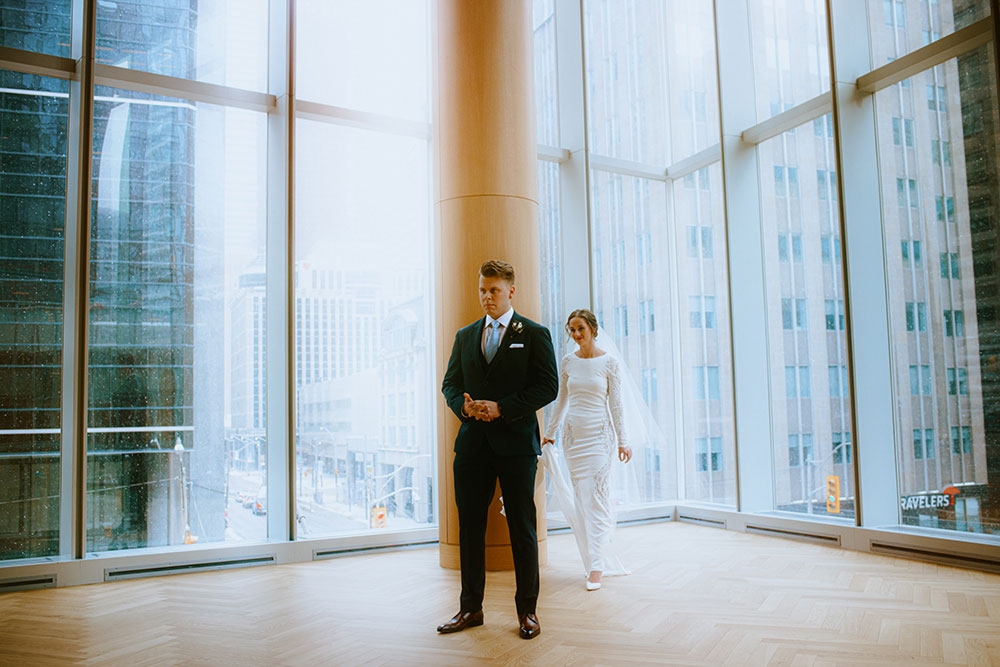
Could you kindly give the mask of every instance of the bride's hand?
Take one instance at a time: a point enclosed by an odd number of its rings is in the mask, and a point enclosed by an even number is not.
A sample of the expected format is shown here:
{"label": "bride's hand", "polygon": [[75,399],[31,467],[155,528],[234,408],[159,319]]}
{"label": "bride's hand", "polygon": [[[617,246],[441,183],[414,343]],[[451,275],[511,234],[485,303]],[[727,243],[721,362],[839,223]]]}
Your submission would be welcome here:
{"label": "bride's hand", "polygon": [[552,444],[554,443],[554,439],[547,438],[543,438],[540,445],[544,446],[547,444]]}
{"label": "bride's hand", "polygon": [[626,446],[618,446],[618,457],[623,463],[627,463],[631,459],[632,453],[631,449]]}

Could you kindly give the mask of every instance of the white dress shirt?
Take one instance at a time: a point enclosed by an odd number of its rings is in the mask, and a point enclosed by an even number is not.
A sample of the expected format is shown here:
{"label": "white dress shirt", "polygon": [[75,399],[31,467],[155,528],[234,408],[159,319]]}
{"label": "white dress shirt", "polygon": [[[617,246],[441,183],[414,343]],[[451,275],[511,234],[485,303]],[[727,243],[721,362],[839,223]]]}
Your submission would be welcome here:
{"label": "white dress shirt", "polygon": [[[512,306],[502,315],[499,318],[495,319],[488,315],[486,316],[481,343],[481,351],[485,357],[486,341],[490,331],[490,326],[495,322],[499,323],[500,327],[498,342],[501,342],[514,313]],[[498,348],[499,351],[499,343]]]}

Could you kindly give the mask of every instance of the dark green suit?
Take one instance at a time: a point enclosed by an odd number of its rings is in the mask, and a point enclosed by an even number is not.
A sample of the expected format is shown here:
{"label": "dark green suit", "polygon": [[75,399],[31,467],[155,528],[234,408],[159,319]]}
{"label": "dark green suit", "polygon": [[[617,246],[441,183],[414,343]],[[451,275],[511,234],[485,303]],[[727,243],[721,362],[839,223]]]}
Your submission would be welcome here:
{"label": "dark green suit", "polygon": [[[485,584],[485,538],[489,506],[499,478],[511,541],[517,585],[515,599],[518,614],[534,613],[538,594],[538,557],[534,487],[538,456],[542,453],[536,412],[556,398],[558,391],[558,372],[549,331],[544,327],[514,313],[491,363],[487,364],[482,352],[485,318],[458,330],[442,385],[442,391],[450,408],[462,422],[454,447],[456,455],[454,463],[455,494],[459,517],[462,580],[461,611],[481,610]],[[491,400],[498,403],[501,417],[488,423],[462,416],[465,392],[475,400]]]}

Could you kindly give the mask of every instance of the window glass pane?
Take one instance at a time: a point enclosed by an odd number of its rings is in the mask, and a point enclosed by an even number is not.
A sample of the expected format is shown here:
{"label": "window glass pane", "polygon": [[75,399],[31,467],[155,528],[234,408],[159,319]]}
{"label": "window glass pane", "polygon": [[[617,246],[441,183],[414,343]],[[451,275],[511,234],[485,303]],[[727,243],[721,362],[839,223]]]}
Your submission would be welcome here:
{"label": "window glass pane", "polygon": [[825,3],[820,0],[747,0],[750,18],[758,122],[768,119],[796,105],[816,97],[830,88]]}
{"label": "window glass pane", "polygon": [[[886,242],[896,244],[903,238],[921,239],[930,257],[939,257],[938,265],[922,268],[903,263],[894,252],[888,258],[891,345],[896,368],[920,369],[894,379],[897,413],[902,432],[924,433],[923,457],[900,442],[898,463],[902,523],[992,533],[1000,532],[994,480],[988,478],[989,459],[1000,454],[1000,418],[996,418],[1000,389],[995,368],[1000,328],[1000,311],[995,283],[1000,267],[995,243],[1000,207],[996,145],[999,128],[996,103],[996,76],[991,45],[986,45],[911,78],[908,86],[898,84],[876,93],[876,108],[879,132],[880,172],[884,181],[899,178],[915,181],[921,194],[920,206],[902,209],[887,201],[883,211],[883,226]],[[915,116],[916,145],[906,158],[887,149],[891,140],[888,119],[902,110]],[[904,302],[927,303],[927,327],[921,321],[916,331],[908,331],[904,318]],[[950,160],[934,159],[934,142],[950,144]],[[922,97],[928,88],[940,92],[941,105],[925,106]],[[960,499],[973,500],[967,522],[960,519],[956,512]],[[931,5],[931,11],[952,12],[952,2],[945,0]],[[961,446],[961,434],[968,434],[969,448]],[[939,445],[932,440],[935,433],[942,439]]]}
{"label": "window glass pane", "polygon": [[[693,2],[666,2],[665,6],[666,54],[668,85],[670,129],[669,162],[673,163],[719,143],[719,126],[716,58],[713,7],[711,3]],[[648,32],[662,28],[651,24],[638,30],[641,40],[649,40]],[[705,178],[701,184],[708,185],[709,179]]]}
{"label": "window glass pane", "polygon": [[87,550],[96,551],[216,541],[263,540],[266,507],[263,425],[247,426],[251,414],[263,415],[263,330],[254,317],[263,318],[264,242],[266,119],[265,114],[99,87],[95,103],[89,333],[87,503]]}
{"label": "window glass pane", "polygon": [[[67,81],[0,70],[0,230],[0,368],[0,559],[49,556],[59,552],[60,490],[60,426],[63,276],[68,96]],[[3,9],[6,30],[9,9]]]}
{"label": "window glass pane", "polygon": [[561,280],[561,249],[562,245],[559,209],[559,164],[550,162],[538,161],[539,193],[539,231],[541,270],[542,321],[550,330],[554,342],[566,337],[564,326],[567,312],[563,302],[563,292]]}
{"label": "window glass pane", "polygon": [[666,67],[665,48],[666,3],[629,0],[619,3],[594,0],[584,0],[583,5],[585,29],[586,78],[590,150],[601,155],[656,164],[666,164],[668,159]]}
{"label": "window glass pane", "polygon": [[23,0],[0,0],[0,46],[8,47],[65,57],[70,57],[70,43],[72,0],[51,0],[27,2]]}
{"label": "window glass pane", "polygon": [[695,327],[702,327],[702,313],[701,306],[702,302],[700,296],[693,296],[689,298],[690,326]]}
{"label": "window glass pane", "polygon": [[249,0],[245,2],[195,2],[191,0],[166,0],[159,2],[117,0],[113,2],[97,2],[97,62],[118,67],[253,90],[265,90],[267,83],[267,3],[263,0]]}
{"label": "window glass pane", "polygon": [[430,120],[430,18],[428,1],[420,0],[299,0],[295,3],[296,23],[296,76],[297,94],[300,99],[398,118],[426,122]]}
{"label": "window glass pane", "polygon": [[296,326],[296,472],[298,536],[307,538],[378,529],[400,530],[435,524],[435,405],[439,398],[432,365],[431,268],[429,142],[426,137],[406,137],[301,119],[297,133],[297,159],[295,276]]}
{"label": "window glass pane", "polygon": [[[678,293],[687,295],[689,304],[697,303],[702,314],[701,327],[680,327],[682,366],[680,370],[684,383],[682,396],[685,456],[685,498],[735,506],[735,441],[732,396],[732,370],[730,340],[728,273],[724,252],[718,258],[699,254],[677,257]],[[704,229],[709,240],[716,238],[721,245],[725,239],[721,168],[717,163],[695,175],[708,187],[687,188],[679,181],[673,181],[674,220],[693,221]],[[721,456],[713,456],[712,465],[698,467],[697,442],[711,442]],[[677,226],[675,247],[683,247],[685,227]],[[658,350],[657,354],[666,354],[666,349]],[[711,372],[699,371],[708,366]]]}
{"label": "window glass pane", "polygon": [[[540,266],[542,306],[542,323],[549,328],[557,352],[562,341],[567,338],[564,328],[565,320],[569,310],[565,308],[561,277],[561,236],[559,210],[559,164],[550,162],[538,161],[539,190],[539,216]],[[555,493],[551,493],[551,480],[546,476],[547,489],[546,512],[550,521],[562,522],[564,518]],[[547,421],[550,417],[554,406],[552,402],[545,408],[544,415]],[[536,31],[536,50],[539,45]]]}
{"label": "window glass pane", "polygon": [[534,0],[533,5],[534,49],[534,68],[537,143],[556,147],[559,143],[558,122],[558,106],[556,48],[556,22],[554,10],[554,0]]}
{"label": "window glass pane", "polygon": [[[851,430],[851,407],[846,378],[836,375],[838,368],[847,366],[846,332],[843,323],[843,274],[839,258],[823,263],[824,237],[835,257],[840,242],[838,203],[835,188],[835,155],[832,135],[805,131],[800,127],[758,145],[766,255],[765,267],[772,383],[777,389],[772,405],[775,434],[774,456],[776,509],[815,514],[827,514],[826,479],[837,476],[841,496],[838,517],[847,518],[854,516],[853,467],[843,455],[835,460],[834,433],[838,439]],[[823,180],[803,179],[798,192],[778,197],[769,182],[777,166],[793,167],[805,174],[820,170],[832,176]],[[780,262],[778,240],[781,234],[800,240],[802,263]],[[795,329],[788,328],[787,303],[794,304]],[[777,445],[795,440],[801,448]],[[780,386],[794,381],[797,387],[780,390]],[[818,187],[826,187],[826,196],[821,196]],[[830,375],[829,381],[822,381],[824,374]]]}
{"label": "window glass pane", "polygon": [[[662,433],[672,433],[679,418],[674,409],[674,383],[664,382],[660,392],[653,377],[678,377],[671,351],[675,345],[673,314],[669,311],[659,313],[654,333],[641,334],[639,326],[640,303],[670,304],[673,282],[671,277],[666,222],[666,185],[660,182],[598,171],[591,171],[591,240],[594,248],[620,248],[618,270],[613,270],[605,256],[601,282],[593,281],[595,311],[611,313],[610,332],[623,354],[635,384],[639,389]],[[662,442],[633,446],[635,471],[639,484],[642,503],[675,498],[677,493],[675,466],[659,464],[676,460],[675,440],[666,437]],[[652,261],[642,265],[637,265],[634,245],[638,237],[648,233]],[[682,313],[680,323],[684,332],[704,330],[688,328],[687,313]],[[565,307],[570,310],[580,305],[566,303]],[[705,377],[704,392],[709,389]]]}
{"label": "window glass pane", "polygon": [[990,0],[882,0],[882,5],[876,2],[869,2],[869,26],[875,67],[883,65],[942,37],[990,15]]}

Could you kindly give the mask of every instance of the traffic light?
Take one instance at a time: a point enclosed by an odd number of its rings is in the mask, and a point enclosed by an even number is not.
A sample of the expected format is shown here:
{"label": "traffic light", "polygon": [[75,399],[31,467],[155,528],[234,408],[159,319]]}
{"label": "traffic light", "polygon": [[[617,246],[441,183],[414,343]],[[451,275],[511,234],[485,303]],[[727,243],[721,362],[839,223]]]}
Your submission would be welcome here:
{"label": "traffic light", "polygon": [[840,484],[838,476],[833,475],[826,478],[826,490],[827,500],[826,507],[828,513],[840,513]]}

